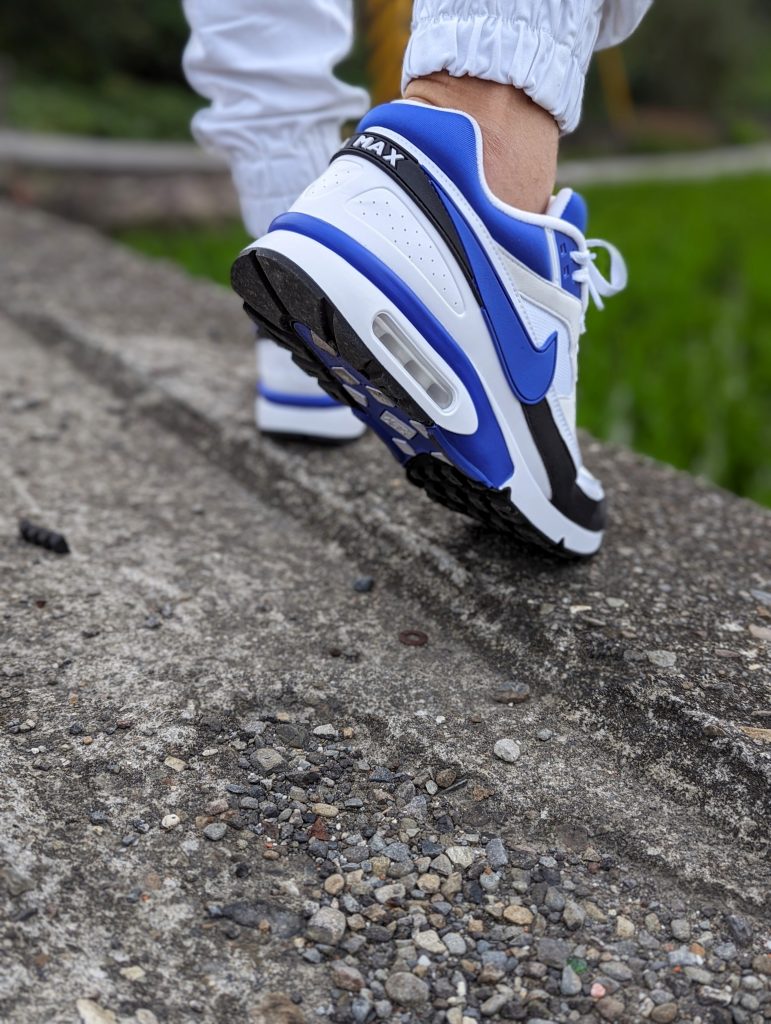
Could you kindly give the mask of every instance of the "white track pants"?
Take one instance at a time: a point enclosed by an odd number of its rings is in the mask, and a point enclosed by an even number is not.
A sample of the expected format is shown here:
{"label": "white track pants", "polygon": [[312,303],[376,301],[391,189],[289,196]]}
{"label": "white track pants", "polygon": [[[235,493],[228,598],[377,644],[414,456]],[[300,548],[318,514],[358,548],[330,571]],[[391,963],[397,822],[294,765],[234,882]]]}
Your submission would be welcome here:
{"label": "white track pants", "polygon": [[[368,106],[365,92],[336,80],[332,69],[349,51],[353,34],[352,0],[182,0],[192,34],[184,56],[184,69],[193,88],[211,103],[194,117],[193,131],[201,145],[227,155],[248,231],[257,238],[273,217],[287,208],[307,185],[322,172],[339,142],[342,122],[361,116]],[[585,76],[593,50],[619,43],[634,30],[653,0],[414,0],[412,35],[405,56],[403,82],[444,69],[457,76],[468,75],[517,86],[553,115],[565,133],[574,129],[579,121]]]}

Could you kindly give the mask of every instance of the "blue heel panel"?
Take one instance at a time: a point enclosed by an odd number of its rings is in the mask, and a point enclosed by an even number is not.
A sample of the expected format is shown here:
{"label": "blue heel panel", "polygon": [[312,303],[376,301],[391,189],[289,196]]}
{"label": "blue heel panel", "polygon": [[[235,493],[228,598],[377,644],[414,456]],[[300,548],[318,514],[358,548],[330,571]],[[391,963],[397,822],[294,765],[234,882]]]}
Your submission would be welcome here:
{"label": "blue heel panel", "polygon": [[365,116],[358,126],[358,132],[381,127],[398,133],[416,145],[455,183],[497,242],[518,259],[547,280],[552,280],[551,258],[544,229],[519,221],[500,210],[490,202],[482,186],[477,167],[476,137],[471,121],[463,114],[410,104],[392,103],[376,107]]}

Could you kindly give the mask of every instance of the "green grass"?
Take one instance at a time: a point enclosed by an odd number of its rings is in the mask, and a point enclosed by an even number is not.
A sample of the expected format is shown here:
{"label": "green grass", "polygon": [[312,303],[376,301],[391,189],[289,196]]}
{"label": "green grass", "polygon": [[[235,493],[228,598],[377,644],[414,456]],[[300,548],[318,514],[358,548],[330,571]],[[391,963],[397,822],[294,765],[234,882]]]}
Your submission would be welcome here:
{"label": "green grass", "polygon": [[[608,301],[604,312],[591,310],[581,350],[579,421],[597,436],[623,443],[685,469],[705,475],[733,491],[771,505],[771,291],[768,274],[771,227],[771,178],[765,176],[710,182],[603,187],[585,190],[592,214],[589,234],[618,243],[629,264],[630,284],[626,292]],[[134,230],[121,233],[122,240],[148,254],[173,259],[193,273],[227,284],[230,261],[245,242],[240,225],[216,230]]]}
{"label": "green grass", "polygon": [[88,85],[26,77],[12,78],[7,97],[7,120],[10,125],[32,131],[67,133],[103,137],[172,140],[191,140],[189,125],[193,113],[204,105],[204,101],[183,85],[144,82],[128,76],[115,74],[95,85]]}

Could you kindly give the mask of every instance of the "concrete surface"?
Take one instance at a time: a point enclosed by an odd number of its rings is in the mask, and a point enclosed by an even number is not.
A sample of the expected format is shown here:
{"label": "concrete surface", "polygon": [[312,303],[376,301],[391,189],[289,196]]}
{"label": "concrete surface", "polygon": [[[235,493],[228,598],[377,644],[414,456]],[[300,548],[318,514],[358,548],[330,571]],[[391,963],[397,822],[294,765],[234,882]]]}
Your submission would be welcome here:
{"label": "concrete surface", "polygon": [[[391,1000],[390,1020],[443,1022],[458,1005],[474,1019],[638,1020],[660,1011],[645,1001],[642,964],[655,953],[615,949],[612,923],[622,916],[650,937],[645,907],[660,907],[660,920],[703,919],[699,948],[717,981],[734,976],[709,949],[741,933],[736,992],[721,1003],[704,979],[677,995],[675,1020],[768,1020],[769,1000],[744,1008],[741,977],[768,947],[771,517],[767,511],[628,452],[589,443],[589,462],[611,491],[613,520],[604,551],[588,565],[556,565],[439,510],[406,484],[373,441],[335,451],[257,440],[250,426],[251,352],[247,326],[233,297],[162,264],[146,262],[89,231],[7,205],[0,208],[0,334],[3,515],[0,586],[5,613],[0,681],[4,789],[0,838],[8,909],[1,945],[0,1009],[9,1022],[100,1020],[273,1020],[358,1020],[327,962],[342,954],[365,975],[373,1005],[363,1021],[384,1010],[395,967],[376,947],[322,950],[320,967],[306,960],[302,924],[313,903],[336,903],[320,886],[325,862],[308,856],[299,838],[277,841],[260,818],[211,843],[201,831],[222,819],[227,784],[240,784],[260,744],[288,753],[283,723],[304,733],[288,747],[308,745],[308,731],[329,723],[357,749],[319,753],[347,767],[313,798],[362,793],[363,807],[344,828],[479,848],[500,835],[508,849],[576,865],[570,886],[595,886],[604,917],[586,937],[534,901],[532,933],[571,937],[577,950],[628,958],[632,972],[601,998],[585,987],[570,1003],[548,989],[534,1001],[492,993],[470,968],[461,1003],[449,1004],[438,980],[421,1006]],[[419,788],[448,768],[466,784],[432,796],[429,816],[413,827],[378,810],[377,764]],[[65,532],[74,553],[58,558],[18,540],[15,517],[24,515]],[[268,928],[246,926],[216,910],[245,901],[262,909]],[[494,698],[507,679],[530,687],[524,703],[500,703]],[[517,741],[519,759],[506,764],[492,753],[501,737]],[[456,908],[466,922],[475,898],[463,891]],[[425,646],[406,646],[404,630],[425,634]],[[368,594],[353,589],[361,575],[376,581]],[[652,936],[664,964],[674,949]],[[581,874],[606,859],[608,874]],[[170,812],[182,820],[168,829],[159,823]],[[395,807],[412,805],[396,785]]]}

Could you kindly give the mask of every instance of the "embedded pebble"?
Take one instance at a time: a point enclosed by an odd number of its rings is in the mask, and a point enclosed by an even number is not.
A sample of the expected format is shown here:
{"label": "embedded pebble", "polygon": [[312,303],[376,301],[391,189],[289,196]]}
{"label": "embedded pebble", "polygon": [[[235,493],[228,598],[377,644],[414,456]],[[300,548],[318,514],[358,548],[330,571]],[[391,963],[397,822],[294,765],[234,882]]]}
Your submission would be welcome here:
{"label": "embedded pebble", "polygon": [[273,773],[280,765],[284,764],[284,757],[275,749],[268,747],[256,749],[250,758],[254,766],[259,768],[266,773]]}
{"label": "embedded pebble", "polygon": [[361,971],[356,968],[341,961],[334,961],[331,966],[330,970],[333,984],[346,991],[357,992],[364,988],[366,983]]}
{"label": "embedded pebble", "polygon": [[598,1012],[603,1019],[609,1021],[615,1021],[620,1020],[625,1011],[625,1003],[619,999],[612,996],[605,996],[599,1000],[596,1006]]}
{"label": "embedded pebble", "polygon": [[399,971],[390,975],[385,984],[385,989],[389,998],[400,1005],[409,1006],[418,1005],[424,1003],[428,1000],[430,992],[428,984],[413,974],[405,971]]}
{"label": "embedded pebble", "polygon": [[215,842],[223,839],[227,832],[227,825],[222,822],[215,822],[207,825],[203,830],[203,834],[207,839]]}
{"label": "embedded pebble", "polygon": [[344,914],[340,911],[331,907],[321,907],[310,919],[306,932],[307,938],[330,945],[337,945],[344,935],[346,928],[346,920]]}
{"label": "embedded pebble", "polygon": [[568,963],[563,969],[561,977],[560,990],[564,996],[574,996],[581,992],[582,988],[581,978]]}
{"label": "embedded pebble", "polygon": [[463,869],[470,867],[474,860],[474,852],[470,847],[456,846],[451,846],[446,849],[446,854],[449,859],[454,865]]}
{"label": "embedded pebble", "polygon": [[526,926],[532,923],[534,916],[532,912],[527,908],[519,905],[509,905],[503,909],[503,916],[505,920],[511,923],[522,926]]}
{"label": "embedded pebble", "polygon": [[440,938],[438,934],[435,930],[430,929],[425,931],[419,932],[414,936],[415,945],[419,948],[435,954],[443,954],[447,952],[447,948],[444,942]]}
{"label": "embedded pebble", "polygon": [[508,864],[509,860],[503,841],[499,837],[495,837],[488,842],[485,851],[488,862],[493,869],[497,869],[503,867]]}
{"label": "embedded pebble", "polygon": [[490,694],[494,702],[505,704],[517,704],[526,701],[530,695],[530,688],[528,684],[521,682],[507,682]]}
{"label": "embedded pebble", "polygon": [[94,1001],[90,999],[78,999],[76,1002],[76,1008],[80,1017],[81,1024],[117,1024],[117,1017],[113,1011],[104,1008]]}
{"label": "embedded pebble", "polygon": [[345,881],[342,875],[336,873],[327,877],[324,882],[324,890],[329,894],[335,896],[342,892],[345,886]]}
{"label": "embedded pebble", "polygon": [[311,805],[311,810],[317,815],[327,818],[331,818],[337,816],[339,812],[339,807],[325,803],[315,803]]}
{"label": "embedded pebble", "polygon": [[674,668],[677,658],[676,653],[665,650],[650,650],[645,653],[649,662],[655,666],[660,668],[669,669]]}
{"label": "embedded pebble", "polygon": [[509,738],[502,738],[495,743],[493,750],[495,756],[499,759],[506,762],[511,763],[515,762],[520,756],[521,751],[520,744],[514,740]]}

